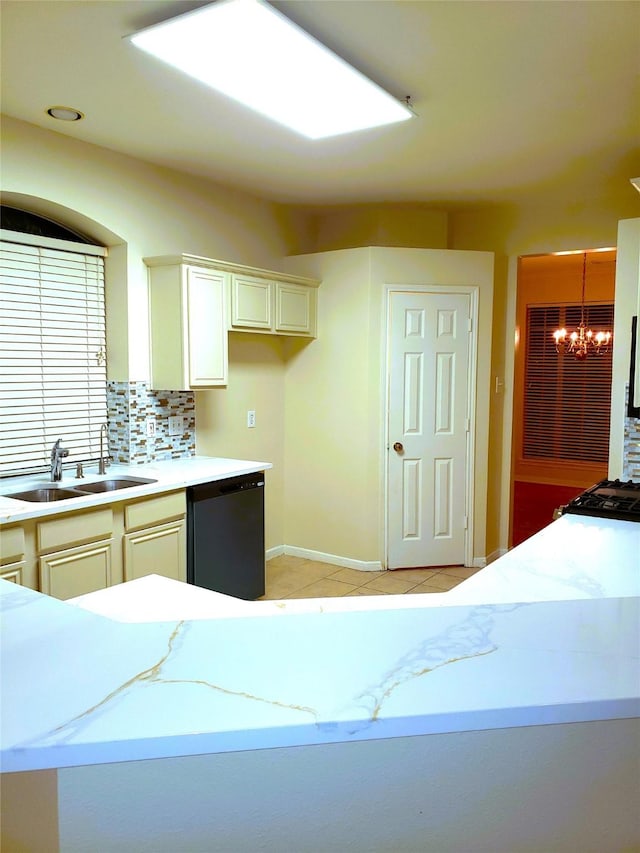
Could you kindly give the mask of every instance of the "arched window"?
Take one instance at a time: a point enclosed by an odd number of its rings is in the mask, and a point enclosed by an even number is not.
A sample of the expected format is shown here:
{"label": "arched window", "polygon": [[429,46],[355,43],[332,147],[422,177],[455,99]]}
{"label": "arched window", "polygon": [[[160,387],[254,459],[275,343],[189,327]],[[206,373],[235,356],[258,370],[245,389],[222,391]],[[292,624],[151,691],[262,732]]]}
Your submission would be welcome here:
{"label": "arched window", "polygon": [[89,461],[99,456],[99,431],[107,416],[106,389],[106,354],[104,280],[104,247],[92,245],[86,238],[54,222],[24,211],[3,207],[0,237],[0,476],[49,470],[51,447],[59,437],[69,452],[67,465]]}

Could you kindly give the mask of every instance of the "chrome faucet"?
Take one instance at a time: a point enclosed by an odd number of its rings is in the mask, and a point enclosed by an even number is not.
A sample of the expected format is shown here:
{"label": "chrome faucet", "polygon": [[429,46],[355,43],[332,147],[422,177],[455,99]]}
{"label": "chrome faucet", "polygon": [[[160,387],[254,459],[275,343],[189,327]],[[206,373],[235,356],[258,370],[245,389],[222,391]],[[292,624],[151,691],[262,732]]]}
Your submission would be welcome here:
{"label": "chrome faucet", "polygon": [[68,449],[61,446],[61,439],[59,438],[54,444],[51,453],[51,481],[56,482],[61,481],[62,477],[62,458],[68,457],[69,453]]}
{"label": "chrome faucet", "polygon": [[[103,423],[100,428],[100,454],[98,472],[101,476],[105,474],[110,461],[110,457],[108,453],[108,428],[106,423]],[[105,457],[103,449],[103,437],[106,437],[107,453]]]}

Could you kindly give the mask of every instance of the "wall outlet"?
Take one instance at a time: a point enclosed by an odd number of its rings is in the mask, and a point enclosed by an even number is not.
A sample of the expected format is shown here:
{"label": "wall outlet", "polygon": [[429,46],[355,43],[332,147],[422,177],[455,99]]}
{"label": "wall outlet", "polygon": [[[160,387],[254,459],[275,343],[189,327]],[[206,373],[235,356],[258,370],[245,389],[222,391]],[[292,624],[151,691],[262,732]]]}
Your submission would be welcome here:
{"label": "wall outlet", "polygon": [[148,417],[146,421],[146,431],[147,437],[155,437],[156,433],[156,421],[154,417]]}
{"label": "wall outlet", "polygon": [[256,425],[256,414],[255,410],[247,410],[247,428],[254,428]]}
{"label": "wall outlet", "polygon": [[184,430],[184,420],[182,416],[172,416],[168,418],[169,422],[169,435],[174,436],[181,435]]}

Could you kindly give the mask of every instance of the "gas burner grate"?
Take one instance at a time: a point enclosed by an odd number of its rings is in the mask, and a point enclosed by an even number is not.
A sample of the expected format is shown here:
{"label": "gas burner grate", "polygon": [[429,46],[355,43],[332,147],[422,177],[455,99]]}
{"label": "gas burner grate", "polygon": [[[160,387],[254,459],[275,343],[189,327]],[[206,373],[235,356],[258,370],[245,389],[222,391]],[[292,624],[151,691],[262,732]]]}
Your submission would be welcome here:
{"label": "gas burner grate", "polygon": [[564,509],[564,513],[610,518],[625,520],[640,521],[640,483],[630,481],[622,482],[618,480],[604,480],[591,487],[571,501]]}

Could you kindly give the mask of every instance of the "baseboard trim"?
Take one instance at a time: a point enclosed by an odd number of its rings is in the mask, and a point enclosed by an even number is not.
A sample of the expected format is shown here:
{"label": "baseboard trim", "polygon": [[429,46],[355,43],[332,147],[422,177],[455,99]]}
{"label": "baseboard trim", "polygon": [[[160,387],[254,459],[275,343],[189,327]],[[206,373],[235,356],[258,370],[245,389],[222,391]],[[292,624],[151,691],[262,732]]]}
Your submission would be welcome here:
{"label": "baseboard trim", "polygon": [[281,546],[276,546],[266,550],[265,555],[266,561],[268,561],[275,557],[280,556],[284,553],[284,545],[279,545]]}
{"label": "baseboard trim", "polygon": [[498,548],[490,554],[488,556],[486,559],[485,566],[491,563],[507,553],[508,549],[504,548]]}
{"label": "baseboard trim", "polygon": [[[384,568],[380,561],[362,561],[294,546],[280,545],[266,550],[266,561],[282,555],[289,555],[362,571],[380,571]],[[473,557],[473,568],[484,568],[492,562],[507,553],[507,549],[499,548],[486,557]]]}
{"label": "baseboard trim", "polygon": [[277,556],[284,555],[294,556],[315,561],[366,572],[369,571],[380,571],[384,569],[380,561],[362,561],[317,551],[286,545],[281,545],[267,550],[266,555],[267,561]]}

